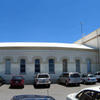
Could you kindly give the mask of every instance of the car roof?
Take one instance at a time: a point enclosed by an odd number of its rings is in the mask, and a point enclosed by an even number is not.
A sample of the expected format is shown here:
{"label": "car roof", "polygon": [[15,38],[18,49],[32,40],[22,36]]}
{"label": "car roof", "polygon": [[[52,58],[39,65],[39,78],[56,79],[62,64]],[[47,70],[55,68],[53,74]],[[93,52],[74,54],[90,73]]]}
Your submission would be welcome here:
{"label": "car roof", "polygon": [[78,72],[63,72],[63,74],[81,74]]}
{"label": "car roof", "polygon": [[39,73],[36,75],[50,75],[47,73]]}
{"label": "car roof", "polygon": [[82,89],[82,91],[86,90],[90,90],[100,92],[100,86],[94,86],[96,87],[91,87]]}
{"label": "car roof", "polygon": [[95,73],[100,73],[100,71],[98,71]]}
{"label": "car roof", "polygon": [[14,75],[11,77],[22,77],[24,76],[18,75]]}
{"label": "car roof", "polygon": [[52,100],[56,100],[54,98],[50,96],[38,95],[16,95],[18,96],[14,96],[12,100],[14,99],[15,100],[20,100],[25,99],[28,98],[26,99],[31,98],[50,98]]}
{"label": "car roof", "polygon": [[21,75],[12,75],[15,76],[19,76],[24,77]]}

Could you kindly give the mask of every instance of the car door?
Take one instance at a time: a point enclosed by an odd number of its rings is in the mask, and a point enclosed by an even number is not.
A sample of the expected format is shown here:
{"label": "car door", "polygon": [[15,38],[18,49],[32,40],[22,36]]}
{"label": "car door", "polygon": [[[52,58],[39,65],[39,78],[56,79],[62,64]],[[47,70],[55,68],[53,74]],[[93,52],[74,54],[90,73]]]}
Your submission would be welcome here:
{"label": "car door", "polygon": [[59,81],[61,84],[62,82],[62,74],[61,76],[60,74],[58,82]]}
{"label": "car door", "polygon": [[67,80],[69,80],[69,74],[67,73],[63,75],[63,83],[66,83]]}

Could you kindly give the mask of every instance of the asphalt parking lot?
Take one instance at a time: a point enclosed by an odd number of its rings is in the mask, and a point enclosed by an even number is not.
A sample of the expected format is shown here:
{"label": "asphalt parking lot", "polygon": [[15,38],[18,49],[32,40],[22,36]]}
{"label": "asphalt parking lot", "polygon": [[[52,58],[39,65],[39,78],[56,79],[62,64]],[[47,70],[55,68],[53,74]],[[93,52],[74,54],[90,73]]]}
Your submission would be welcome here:
{"label": "asphalt parking lot", "polygon": [[24,85],[26,86],[22,89],[11,89],[10,90],[9,85],[4,85],[0,87],[0,100],[11,100],[12,97],[16,95],[29,94],[45,95],[49,95],[53,97],[57,100],[66,100],[66,96],[71,93],[76,92],[77,92],[82,89],[85,88],[89,87],[98,86],[100,85],[100,83],[96,83],[95,85],[86,85],[80,84],[82,85],[75,87],[77,86],[69,86],[67,87],[63,85],[56,84],[52,84],[50,88],[49,89],[47,88],[41,88],[35,89],[33,85]]}

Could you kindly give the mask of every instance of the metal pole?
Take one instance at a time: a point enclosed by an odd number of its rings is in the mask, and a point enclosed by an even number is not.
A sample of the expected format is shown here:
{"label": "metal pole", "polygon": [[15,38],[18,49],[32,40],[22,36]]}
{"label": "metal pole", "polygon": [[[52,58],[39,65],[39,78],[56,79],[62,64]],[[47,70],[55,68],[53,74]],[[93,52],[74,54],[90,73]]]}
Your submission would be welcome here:
{"label": "metal pole", "polygon": [[83,36],[84,38],[83,31],[83,24],[84,23],[80,22],[81,28],[81,34],[82,36],[81,40],[81,44],[83,44]]}
{"label": "metal pole", "polygon": [[98,35],[98,31],[96,29],[97,41],[97,67],[99,67],[99,40]]}

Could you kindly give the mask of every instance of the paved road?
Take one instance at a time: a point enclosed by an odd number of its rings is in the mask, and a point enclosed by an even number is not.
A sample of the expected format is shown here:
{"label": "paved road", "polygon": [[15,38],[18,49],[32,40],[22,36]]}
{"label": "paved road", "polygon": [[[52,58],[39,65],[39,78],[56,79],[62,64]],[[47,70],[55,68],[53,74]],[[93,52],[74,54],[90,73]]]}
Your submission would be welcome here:
{"label": "paved road", "polygon": [[45,95],[49,95],[53,97],[57,100],[66,100],[66,96],[71,93],[76,92],[77,92],[82,89],[88,87],[99,86],[100,84],[100,83],[95,84],[97,85],[81,85],[77,87],[70,87],[72,86],[68,87],[64,86],[65,85],[52,84],[50,88],[51,89],[45,88],[40,88],[36,89],[32,86],[34,85],[25,85],[24,89],[9,89],[9,85],[4,85],[0,87],[0,100],[10,100],[14,95],[29,94],[34,94]]}

